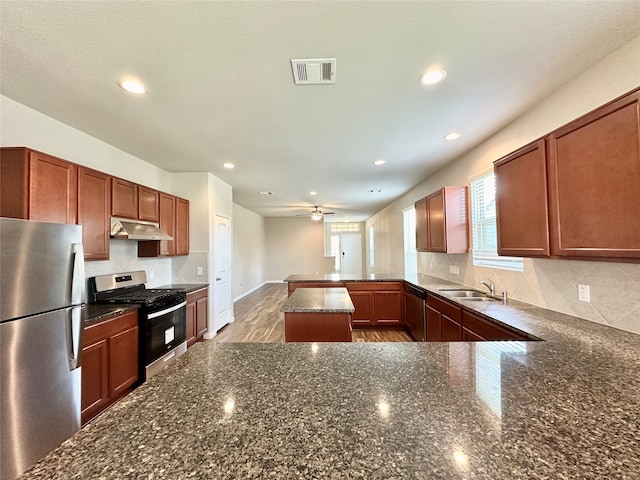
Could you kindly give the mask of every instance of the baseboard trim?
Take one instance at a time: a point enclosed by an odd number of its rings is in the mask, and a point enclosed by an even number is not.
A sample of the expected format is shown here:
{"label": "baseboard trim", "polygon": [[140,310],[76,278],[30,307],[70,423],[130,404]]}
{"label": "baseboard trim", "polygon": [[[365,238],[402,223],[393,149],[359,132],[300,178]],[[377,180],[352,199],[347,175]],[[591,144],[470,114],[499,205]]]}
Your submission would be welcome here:
{"label": "baseboard trim", "polygon": [[269,282],[264,282],[259,285],[244,293],[233,299],[233,301],[234,303],[262,287],[263,286]]}

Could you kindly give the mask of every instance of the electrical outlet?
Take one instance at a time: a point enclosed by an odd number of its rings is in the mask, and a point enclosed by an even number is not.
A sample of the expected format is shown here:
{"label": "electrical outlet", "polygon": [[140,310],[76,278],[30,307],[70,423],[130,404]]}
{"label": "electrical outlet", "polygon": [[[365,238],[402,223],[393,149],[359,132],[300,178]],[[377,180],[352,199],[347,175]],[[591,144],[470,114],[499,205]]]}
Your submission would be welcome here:
{"label": "electrical outlet", "polygon": [[202,276],[203,274],[203,267],[197,267],[196,270],[196,275],[198,276]]}
{"label": "electrical outlet", "polygon": [[578,288],[578,300],[581,301],[590,303],[590,286],[588,285],[580,285],[579,283]]}
{"label": "electrical outlet", "polygon": [[449,268],[450,273],[452,274],[459,275],[459,268],[460,267],[451,265]]}
{"label": "electrical outlet", "polygon": [[240,282],[240,287],[244,287],[245,286],[244,282]]}
{"label": "electrical outlet", "polygon": [[154,279],[155,277],[155,273],[153,269],[150,269],[149,272],[149,279]]}

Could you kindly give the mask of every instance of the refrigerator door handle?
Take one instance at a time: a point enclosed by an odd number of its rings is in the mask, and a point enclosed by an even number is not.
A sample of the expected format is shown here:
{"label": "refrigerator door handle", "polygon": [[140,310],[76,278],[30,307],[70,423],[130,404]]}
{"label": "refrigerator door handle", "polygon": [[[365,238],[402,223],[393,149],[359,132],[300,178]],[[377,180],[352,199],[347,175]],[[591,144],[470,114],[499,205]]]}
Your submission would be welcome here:
{"label": "refrigerator door handle", "polygon": [[76,307],[70,309],[67,313],[67,343],[69,366],[69,370],[73,371],[81,366],[81,352],[83,327],[81,311],[82,311],[81,307]]}
{"label": "refrigerator door handle", "polygon": [[71,282],[71,304],[75,305],[84,303],[84,285],[85,281],[84,266],[84,260],[83,243],[72,243],[73,259],[73,268]]}

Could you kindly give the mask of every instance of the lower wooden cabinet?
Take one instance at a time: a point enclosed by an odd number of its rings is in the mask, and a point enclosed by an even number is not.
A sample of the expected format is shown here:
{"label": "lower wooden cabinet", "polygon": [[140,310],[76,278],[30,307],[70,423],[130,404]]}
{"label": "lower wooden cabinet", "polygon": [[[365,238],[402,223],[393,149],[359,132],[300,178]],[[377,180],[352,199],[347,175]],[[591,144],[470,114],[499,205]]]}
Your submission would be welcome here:
{"label": "lower wooden cabinet", "polygon": [[191,346],[202,339],[207,330],[208,312],[208,287],[207,287],[187,294],[186,329],[187,347]]}
{"label": "lower wooden cabinet", "polygon": [[522,341],[531,340],[528,336],[515,332],[452,303],[428,294],[427,299],[427,327],[426,337],[427,341],[442,341],[446,342],[459,341],[478,341],[517,340]]}
{"label": "lower wooden cabinet", "polygon": [[462,328],[461,323],[462,309],[458,306],[431,295],[427,295],[426,320],[427,325],[426,330],[426,341],[458,341],[462,340]]}
{"label": "lower wooden cabinet", "polygon": [[138,318],[137,311],[131,311],[106,321],[89,326],[84,331],[82,354],[81,420],[84,425],[110,405],[130,392],[139,379],[138,372]]}
{"label": "lower wooden cabinet", "polygon": [[514,331],[501,326],[476,314],[463,310],[462,315],[462,323],[463,341],[470,341],[503,340],[531,340],[526,336],[518,333]]}
{"label": "lower wooden cabinet", "polygon": [[347,282],[346,286],[355,308],[352,318],[352,327],[380,326],[401,326],[403,322],[403,291],[401,282]]}

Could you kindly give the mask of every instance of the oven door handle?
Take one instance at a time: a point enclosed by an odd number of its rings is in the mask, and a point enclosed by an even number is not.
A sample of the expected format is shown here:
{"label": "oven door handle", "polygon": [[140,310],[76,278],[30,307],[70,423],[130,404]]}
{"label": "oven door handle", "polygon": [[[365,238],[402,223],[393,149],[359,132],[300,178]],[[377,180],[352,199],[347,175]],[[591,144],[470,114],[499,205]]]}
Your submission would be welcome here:
{"label": "oven door handle", "polygon": [[186,306],[187,302],[185,300],[184,302],[164,310],[150,314],[147,315],[147,319],[152,319],[170,313],[179,309],[185,306]]}

